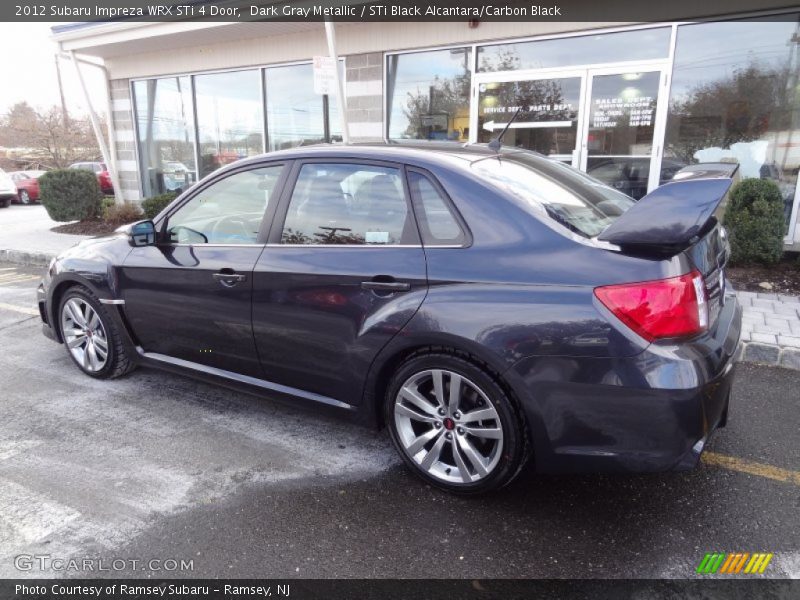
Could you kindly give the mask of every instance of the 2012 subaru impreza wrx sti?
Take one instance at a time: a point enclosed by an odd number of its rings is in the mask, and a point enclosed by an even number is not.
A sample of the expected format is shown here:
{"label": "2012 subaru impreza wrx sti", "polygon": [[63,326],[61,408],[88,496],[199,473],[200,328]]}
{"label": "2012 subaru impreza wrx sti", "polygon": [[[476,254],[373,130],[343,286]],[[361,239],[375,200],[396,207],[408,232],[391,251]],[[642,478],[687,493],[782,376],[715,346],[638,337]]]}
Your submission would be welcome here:
{"label": "2012 subaru impreza wrx sti", "polygon": [[155,218],[79,244],[54,259],[37,294],[46,335],[63,344],[72,359],[89,377],[119,377],[139,364],[165,368],[275,398],[339,409],[388,430],[404,462],[425,481],[453,492],[474,494],[507,484],[529,460],[538,471],[656,471],[693,467],[712,431],[726,421],[742,312],[724,278],[730,248],[714,214],[731,184],[730,177],[707,171],[660,187],[637,203],[577,170],[528,151],[444,144],[422,148],[388,144],[305,147],[246,159],[215,172],[175,200]]}

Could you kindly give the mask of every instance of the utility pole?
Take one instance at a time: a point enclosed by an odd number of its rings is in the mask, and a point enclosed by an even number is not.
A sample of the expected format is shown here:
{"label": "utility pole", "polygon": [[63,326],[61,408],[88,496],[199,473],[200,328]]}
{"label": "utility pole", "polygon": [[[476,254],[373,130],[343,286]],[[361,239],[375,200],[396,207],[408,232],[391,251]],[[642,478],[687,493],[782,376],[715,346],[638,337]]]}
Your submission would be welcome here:
{"label": "utility pole", "polygon": [[56,70],[59,91],[62,110],[62,116],[64,128],[69,130],[69,116],[67,110],[63,88],[59,56],[58,54],[54,54],[54,58]]}

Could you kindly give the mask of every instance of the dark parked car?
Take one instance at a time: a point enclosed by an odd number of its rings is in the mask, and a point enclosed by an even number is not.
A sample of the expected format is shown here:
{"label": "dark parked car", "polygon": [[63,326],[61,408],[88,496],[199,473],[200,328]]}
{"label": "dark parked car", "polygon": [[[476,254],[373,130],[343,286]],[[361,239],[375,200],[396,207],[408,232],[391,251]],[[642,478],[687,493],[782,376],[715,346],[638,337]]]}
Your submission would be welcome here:
{"label": "dark parked car", "polygon": [[97,175],[98,184],[103,194],[112,195],[114,191],[112,180],[109,172],[105,163],[97,162],[78,162],[69,166],[69,168],[74,169],[88,170],[93,172]]}
{"label": "dark parked car", "polygon": [[431,484],[459,493],[476,493],[507,484],[529,460],[538,471],[660,471],[695,466],[712,431],[726,422],[742,310],[724,284],[729,246],[712,213],[730,186],[730,178],[695,179],[664,185],[638,203],[578,171],[530,152],[432,143],[425,149],[396,145],[306,147],[245,159],[214,173],[177,198],[154,220],[133,224],[112,235],[85,241],[54,259],[37,294],[46,335],[64,344],[73,361],[92,378],[118,377],[140,364],[161,367],[288,401],[338,409],[388,430],[406,465]]}

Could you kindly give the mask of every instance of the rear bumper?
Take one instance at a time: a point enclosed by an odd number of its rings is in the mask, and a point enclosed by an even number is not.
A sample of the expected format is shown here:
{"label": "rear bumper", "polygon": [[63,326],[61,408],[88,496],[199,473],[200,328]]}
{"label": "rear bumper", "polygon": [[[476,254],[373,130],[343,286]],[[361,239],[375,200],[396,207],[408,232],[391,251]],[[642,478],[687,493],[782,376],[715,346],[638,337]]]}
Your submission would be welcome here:
{"label": "rear bumper", "polygon": [[741,332],[741,310],[734,296],[730,296],[712,331],[698,339],[677,345],[651,345],[638,356],[623,358],[530,357],[519,361],[506,375],[521,399],[533,439],[535,467],[541,472],[649,472],[691,468],[695,465],[714,430],[725,423],[736,366],[734,360]]}

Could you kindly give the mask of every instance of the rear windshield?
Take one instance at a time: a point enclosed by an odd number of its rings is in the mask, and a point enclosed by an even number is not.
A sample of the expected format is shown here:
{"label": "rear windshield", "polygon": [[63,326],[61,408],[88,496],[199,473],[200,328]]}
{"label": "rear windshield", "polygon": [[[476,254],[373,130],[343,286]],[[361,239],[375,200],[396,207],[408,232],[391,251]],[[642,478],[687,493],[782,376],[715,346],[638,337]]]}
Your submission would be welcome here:
{"label": "rear windshield", "polygon": [[630,197],[567,165],[542,157],[521,152],[501,155],[497,157],[474,162],[471,167],[485,180],[515,200],[530,213],[547,216],[574,232],[590,238],[598,235],[635,202]]}

